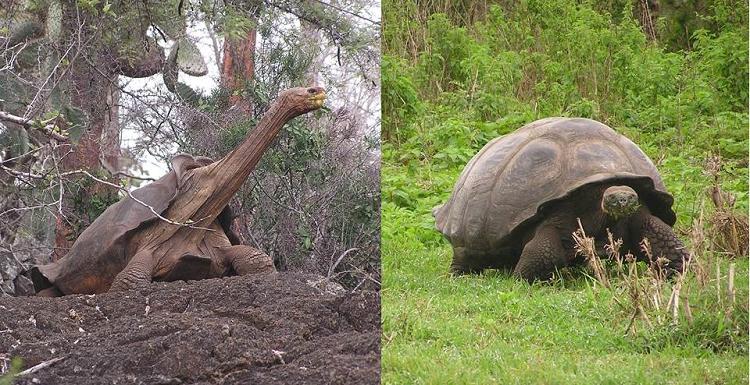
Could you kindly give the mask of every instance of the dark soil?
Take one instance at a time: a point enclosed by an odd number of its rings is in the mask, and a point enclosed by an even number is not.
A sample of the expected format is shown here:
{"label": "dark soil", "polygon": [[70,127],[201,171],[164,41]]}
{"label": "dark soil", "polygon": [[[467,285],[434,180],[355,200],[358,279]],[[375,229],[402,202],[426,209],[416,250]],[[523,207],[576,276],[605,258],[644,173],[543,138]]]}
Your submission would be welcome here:
{"label": "dark soil", "polygon": [[18,378],[19,384],[379,384],[380,364],[380,327],[379,294],[371,291],[336,294],[311,286],[319,277],[307,274],[283,273],[265,277],[236,277],[188,282],[155,283],[138,290],[98,295],[73,295],[60,298],[0,297],[0,368],[10,357],[22,357],[24,370],[54,358],[63,358],[50,366]]}

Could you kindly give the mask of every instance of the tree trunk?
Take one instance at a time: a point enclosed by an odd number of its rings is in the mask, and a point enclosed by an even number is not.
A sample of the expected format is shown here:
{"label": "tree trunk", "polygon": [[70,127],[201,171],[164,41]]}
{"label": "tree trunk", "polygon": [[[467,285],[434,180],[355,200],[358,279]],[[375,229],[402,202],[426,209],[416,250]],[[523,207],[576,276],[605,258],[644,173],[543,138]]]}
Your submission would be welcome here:
{"label": "tree trunk", "polygon": [[[69,143],[58,147],[61,171],[86,170],[93,174],[100,174],[104,163],[112,170],[117,170],[120,154],[119,131],[116,106],[119,98],[119,92],[116,86],[117,76],[113,70],[114,66],[101,39],[97,35],[102,30],[95,27],[98,21],[91,15],[82,12],[79,16],[85,19],[81,32],[81,41],[90,41],[91,46],[74,61],[70,62],[70,68],[67,74],[70,88],[69,98],[70,106],[82,110],[88,117],[87,127],[77,143]],[[62,215],[57,213],[54,261],[65,255],[80,232],[89,225],[106,205],[117,199],[117,189],[99,184],[83,176],[69,182],[66,186],[62,203]],[[63,7],[63,40],[57,49],[63,49],[71,44],[73,39],[78,39],[79,22],[76,8],[73,3]]]}
{"label": "tree trunk", "polygon": [[[249,30],[245,38],[240,40],[233,40],[228,37],[224,39],[223,54],[221,70],[221,80],[222,86],[230,92],[229,105],[234,107],[246,118],[251,117],[253,108],[252,102],[247,96],[245,92],[245,86],[255,78],[255,49],[257,37],[257,30],[254,28]],[[238,211],[239,221],[233,221],[232,228],[240,237],[244,244],[246,241],[245,233],[238,223],[248,223],[249,219],[246,212]]]}
{"label": "tree trunk", "polygon": [[222,84],[230,93],[230,105],[235,107],[247,115],[251,114],[252,110],[252,103],[247,97],[244,91],[246,85],[254,79],[255,63],[255,53],[256,37],[257,33],[255,29],[251,29],[243,39],[239,40],[234,40],[228,37],[224,40],[223,58],[221,72],[221,80]]}

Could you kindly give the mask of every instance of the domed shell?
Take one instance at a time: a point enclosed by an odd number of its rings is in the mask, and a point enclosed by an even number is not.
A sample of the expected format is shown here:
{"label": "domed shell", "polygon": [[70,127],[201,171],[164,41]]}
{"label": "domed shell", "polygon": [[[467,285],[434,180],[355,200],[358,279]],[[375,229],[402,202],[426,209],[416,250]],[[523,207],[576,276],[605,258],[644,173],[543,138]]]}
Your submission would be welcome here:
{"label": "domed shell", "polygon": [[475,250],[495,250],[510,245],[510,234],[521,227],[533,225],[540,219],[540,209],[552,202],[566,198],[572,192],[589,184],[615,182],[632,186],[652,212],[670,226],[674,224],[676,217],[671,208],[673,202],[652,162],[633,142],[602,123],[582,118],[546,118],[526,125],[514,132],[490,141],[471,159],[461,174],[447,203],[433,209],[437,227],[450,241],[454,247],[470,247]]}

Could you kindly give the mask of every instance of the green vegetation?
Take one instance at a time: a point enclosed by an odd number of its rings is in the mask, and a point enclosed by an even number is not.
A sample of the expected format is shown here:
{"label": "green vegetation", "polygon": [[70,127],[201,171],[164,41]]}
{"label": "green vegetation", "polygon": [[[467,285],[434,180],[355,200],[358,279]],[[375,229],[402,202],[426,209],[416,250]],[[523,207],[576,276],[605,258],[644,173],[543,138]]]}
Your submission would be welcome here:
{"label": "green vegetation", "polygon": [[[384,13],[382,214],[383,316],[383,383],[516,383],[547,384],[588,383],[719,384],[748,383],[748,259],[747,255],[748,167],[748,2],[710,1],[697,13],[677,15],[664,1],[656,41],[648,41],[629,2],[521,1],[495,6],[469,2],[383,2]],[[447,275],[452,249],[435,229],[430,209],[446,200],[465,163],[489,140],[547,116],[581,116],[601,121],[632,139],[654,160],[675,200],[678,232],[697,256],[680,289],[681,304],[675,313],[667,306],[673,287],[649,275],[644,265],[620,270],[612,262],[605,268],[609,288],[587,267],[564,269],[554,283],[529,285],[494,270],[479,276],[453,278]],[[734,270],[732,293],[728,293],[730,264]],[[633,311],[642,304],[644,316],[632,317]]]}
{"label": "green vegetation", "polygon": [[0,385],[12,385],[14,378],[21,372],[22,366],[22,360],[16,357],[11,360],[8,360],[4,358],[0,362],[0,368],[4,369],[0,375]]}

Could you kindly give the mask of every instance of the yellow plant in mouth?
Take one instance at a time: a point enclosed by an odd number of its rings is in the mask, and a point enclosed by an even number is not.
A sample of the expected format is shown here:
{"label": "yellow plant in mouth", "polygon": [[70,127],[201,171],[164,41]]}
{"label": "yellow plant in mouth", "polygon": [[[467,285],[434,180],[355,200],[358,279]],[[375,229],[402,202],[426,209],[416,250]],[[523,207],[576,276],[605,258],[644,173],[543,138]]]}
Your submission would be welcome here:
{"label": "yellow plant in mouth", "polygon": [[312,104],[317,107],[322,107],[326,98],[326,94],[325,91],[322,91],[318,93],[308,98],[314,103]]}

